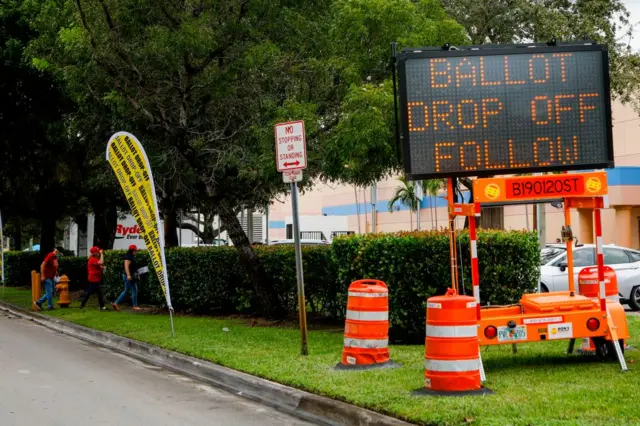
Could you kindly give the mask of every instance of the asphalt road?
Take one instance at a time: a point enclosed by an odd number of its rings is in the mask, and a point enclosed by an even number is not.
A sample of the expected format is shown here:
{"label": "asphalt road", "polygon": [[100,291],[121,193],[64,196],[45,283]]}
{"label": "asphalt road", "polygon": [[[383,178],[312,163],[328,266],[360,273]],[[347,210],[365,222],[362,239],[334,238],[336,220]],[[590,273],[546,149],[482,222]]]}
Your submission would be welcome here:
{"label": "asphalt road", "polygon": [[269,408],[224,391],[122,355],[57,333],[2,313],[0,317],[0,426],[19,426],[42,425],[51,426],[100,425],[139,426],[240,425],[275,426],[312,424],[291,417]]}

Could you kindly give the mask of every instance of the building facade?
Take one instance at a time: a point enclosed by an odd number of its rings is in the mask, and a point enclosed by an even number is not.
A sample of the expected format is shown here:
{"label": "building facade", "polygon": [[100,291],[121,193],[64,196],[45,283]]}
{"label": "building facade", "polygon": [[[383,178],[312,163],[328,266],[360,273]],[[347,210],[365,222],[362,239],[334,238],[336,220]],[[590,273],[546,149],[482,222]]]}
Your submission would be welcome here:
{"label": "building facade", "polygon": [[[447,210],[446,193],[442,189],[435,197],[427,195],[422,198],[419,213],[412,213],[407,206],[397,203],[390,209],[388,204],[400,183],[395,176],[378,183],[374,188],[356,188],[352,186],[319,184],[300,196],[300,215],[306,217],[305,222],[313,221],[313,217],[343,218],[339,226],[348,228],[334,231],[351,231],[356,233],[379,232],[393,232],[419,229],[427,230],[447,227]],[[615,168],[607,170],[609,188],[608,207],[602,212],[604,244],[614,243],[625,247],[640,248],[640,116],[630,107],[613,101],[613,128]],[[506,206],[498,210],[501,216],[498,221],[503,228],[516,230],[533,229],[535,209],[534,205]],[[269,223],[268,239],[278,239],[287,237],[287,224],[291,224],[291,206],[289,197],[272,204],[269,211]],[[579,241],[585,243],[593,243],[593,222],[591,210],[572,211],[572,228]],[[553,243],[559,236],[564,220],[563,210],[545,203],[546,221],[546,240]],[[462,228],[463,218],[459,218],[455,226]],[[308,231],[302,224],[301,231]]]}

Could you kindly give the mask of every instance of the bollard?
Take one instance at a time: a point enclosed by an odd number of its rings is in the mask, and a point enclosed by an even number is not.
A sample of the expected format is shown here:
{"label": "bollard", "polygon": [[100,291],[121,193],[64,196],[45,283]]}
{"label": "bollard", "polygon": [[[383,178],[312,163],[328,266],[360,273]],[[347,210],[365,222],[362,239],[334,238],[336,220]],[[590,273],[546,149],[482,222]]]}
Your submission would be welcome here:
{"label": "bollard", "polygon": [[58,303],[61,308],[67,308],[71,303],[69,295],[69,280],[66,275],[62,275],[59,282],[56,286],[56,290],[59,294],[59,301]]}
{"label": "bollard", "polygon": [[390,360],[388,346],[388,333],[389,329],[388,312],[388,288],[383,281],[368,279],[354,282],[349,286],[342,361],[336,367],[340,369],[352,369],[391,366],[397,366]]}
{"label": "bollard", "polygon": [[461,395],[471,393],[488,393],[488,389],[481,387],[481,370],[478,334],[478,321],[476,309],[477,302],[474,297],[457,295],[455,290],[449,289],[444,296],[431,297],[427,301],[425,350],[425,380],[424,389],[427,394],[438,395]]}
{"label": "bollard", "polygon": [[32,280],[31,284],[32,292],[32,310],[37,311],[34,304],[41,296],[41,284],[40,279],[41,275],[35,271],[32,271]]}

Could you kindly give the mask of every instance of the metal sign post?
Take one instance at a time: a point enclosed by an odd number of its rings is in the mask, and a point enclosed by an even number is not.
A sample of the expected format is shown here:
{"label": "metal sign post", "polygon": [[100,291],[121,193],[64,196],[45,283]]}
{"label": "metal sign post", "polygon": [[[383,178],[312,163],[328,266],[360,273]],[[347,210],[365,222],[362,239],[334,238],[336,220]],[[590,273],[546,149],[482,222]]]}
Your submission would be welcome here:
{"label": "metal sign post", "polygon": [[295,255],[297,282],[299,318],[301,335],[301,355],[308,355],[307,334],[306,307],[306,303],[304,289],[304,284],[302,258],[300,236],[298,198],[298,190],[296,182],[292,182],[291,185],[292,207],[293,219],[293,227],[295,247]]}
{"label": "metal sign post", "polygon": [[283,181],[291,185],[294,242],[295,242],[295,256],[298,298],[299,320],[301,336],[301,355],[308,356],[306,308],[306,302],[304,290],[304,282],[300,235],[298,197],[297,182],[302,181],[302,170],[306,168],[307,161],[304,122],[299,121],[275,124],[276,159],[277,169],[283,173]]}

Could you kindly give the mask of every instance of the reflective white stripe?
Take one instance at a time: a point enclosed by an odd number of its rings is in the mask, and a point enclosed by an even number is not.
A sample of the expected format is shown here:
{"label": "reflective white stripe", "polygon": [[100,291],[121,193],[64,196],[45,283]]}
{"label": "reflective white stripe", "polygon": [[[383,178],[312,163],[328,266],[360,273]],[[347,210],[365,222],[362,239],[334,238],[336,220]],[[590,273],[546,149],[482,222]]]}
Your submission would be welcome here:
{"label": "reflective white stripe", "polygon": [[478,257],[477,252],[477,242],[476,240],[472,240],[471,243],[471,258],[476,258]]}
{"label": "reflective white stripe", "polygon": [[477,337],[478,333],[478,328],[476,325],[460,326],[440,326],[426,325],[426,337],[450,338],[465,337],[463,338],[472,337]]}
{"label": "reflective white stripe", "polygon": [[375,349],[378,348],[384,348],[388,347],[388,339],[358,339],[348,338],[344,337],[344,347],[361,348]]}
{"label": "reflective white stripe", "polygon": [[480,361],[477,357],[476,359],[464,360],[441,360],[425,359],[425,369],[430,371],[447,372],[465,372],[478,371],[480,368]]}
{"label": "reflective white stripe", "polygon": [[478,285],[474,285],[476,286],[473,286],[473,290],[474,296],[476,300],[477,303],[480,303],[480,290]]}
{"label": "reflective white stripe", "polygon": [[388,293],[377,293],[357,292],[348,292],[348,296],[352,297],[356,297],[373,298],[388,297]]}
{"label": "reflective white stripe", "polygon": [[597,253],[599,254],[603,254],[603,243],[602,236],[598,236],[596,239],[597,249]]}
{"label": "reflective white stripe", "polygon": [[600,281],[600,295],[599,295],[601,299],[604,299],[605,297],[605,283],[604,281]]}
{"label": "reflective white stripe", "polygon": [[346,318],[350,320],[371,321],[388,321],[388,311],[382,312],[361,311],[347,310]]}

